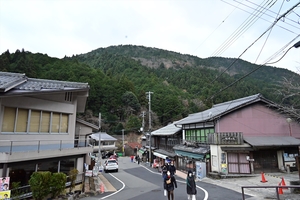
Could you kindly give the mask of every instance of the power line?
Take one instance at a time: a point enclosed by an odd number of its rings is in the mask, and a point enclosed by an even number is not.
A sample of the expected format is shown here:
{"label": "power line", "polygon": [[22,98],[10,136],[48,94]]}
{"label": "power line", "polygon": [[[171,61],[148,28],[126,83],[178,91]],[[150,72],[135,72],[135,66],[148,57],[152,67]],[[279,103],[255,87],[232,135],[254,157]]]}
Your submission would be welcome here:
{"label": "power line", "polygon": [[300,3],[298,3],[295,5],[279,17],[273,22],[271,26],[266,29],[268,30],[266,30],[249,46],[238,56],[239,57],[235,59],[225,70],[210,83],[211,85],[214,82],[223,74],[229,69],[230,69],[237,60],[247,51],[265,34],[271,29],[273,28],[278,21],[284,17],[296,7],[300,4]]}
{"label": "power line", "polygon": [[[266,64],[270,64],[271,63],[267,63],[263,64],[251,71],[237,80],[225,87],[220,90],[209,98],[212,99],[218,94],[224,91],[236,83],[245,78],[256,71],[262,67]],[[294,45],[287,50],[289,51],[292,47],[296,47],[297,46],[296,44],[298,44],[298,46],[299,48],[299,44],[298,43],[300,43],[300,42],[299,42]]]}
{"label": "power line", "polygon": [[[220,55],[226,51],[234,42],[250,28],[263,14],[263,11],[267,9],[266,8],[261,6],[259,9],[257,7],[251,14],[227,39],[213,54],[212,56],[216,56]],[[264,3],[261,3],[265,6],[269,5],[267,4],[268,2]]]}

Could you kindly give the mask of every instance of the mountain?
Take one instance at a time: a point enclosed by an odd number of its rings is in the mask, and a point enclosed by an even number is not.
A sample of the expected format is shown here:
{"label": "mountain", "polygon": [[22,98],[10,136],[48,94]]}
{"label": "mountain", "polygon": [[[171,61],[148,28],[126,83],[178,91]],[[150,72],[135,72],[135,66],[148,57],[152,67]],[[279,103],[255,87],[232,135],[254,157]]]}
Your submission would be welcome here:
{"label": "mountain", "polygon": [[[275,91],[281,87],[280,82],[285,78],[299,85],[300,81],[299,75],[286,69],[256,65],[240,59],[216,57],[203,59],[197,57],[159,49],[140,46],[126,45],[121,45],[97,49],[87,53],[61,59],[52,58],[44,54],[33,54],[27,51],[5,52],[0,56],[0,70],[5,71],[23,73],[30,77],[70,81],[89,82],[91,89],[87,104],[87,111],[83,117],[90,122],[97,120],[96,116],[101,112],[103,123],[103,129],[110,133],[121,134],[122,129],[129,131],[138,131],[142,124],[142,120],[144,115],[145,129],[147,131],[149,116],[149,99],[147,99],[146,92],[152,92],[150,102],[152,128],[155,129],[175,120],[179,120],[191,113],[198,112],[208,108],[214,104],[259,93],[271,100],[279,103],[282,99]],[[293,105],[299,99],[295,97],[287,100],[283,103]]]}

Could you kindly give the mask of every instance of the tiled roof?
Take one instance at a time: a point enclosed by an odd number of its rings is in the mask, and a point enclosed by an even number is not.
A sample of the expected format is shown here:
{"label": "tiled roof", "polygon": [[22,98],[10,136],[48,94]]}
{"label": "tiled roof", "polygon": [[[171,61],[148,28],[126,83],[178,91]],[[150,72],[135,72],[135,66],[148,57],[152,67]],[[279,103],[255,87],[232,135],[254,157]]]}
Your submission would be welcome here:
{"label": "tiled roof", "polygon": [[96,130],[99,130],[99,126],[93,124],[83,120],[83,119],[76,118],[76,122],[78,122],[85,125],[90,127]]}
{"label": "tiled roof", "polygon": [[245,106],[261,101],[267,103],[272,103],[272,102],[266,99],[260,94],[255,94],[257,95],[254,95],[238,99],[218,104],[214,105],[211,109],[206,110],[202,112],[191,114],[188,117],[184,118],[176,123],[176,124],[180,125],[185,124],[197,123],[201,122],[210,121],[216,118],[231,112]]}
{"label": "tiled roof", "polygon": [[178,128],[175,124],[178,122],[173,122],[173,123],[159,129],[152,132],[151,131],[151,135],[160,136],[164,136],[173,135],[178,132],[181,131],[181,126],[178,126]]}
{"label": "tiled roof", "polygon": [[86,90],[90,89],[88,83],[71,82],[63,81],[52,80],[40,79],[29,78],[25,76],[25,74],[16,73],[4,72],[0,72],[0,96],[2,92],[3,93],[7,93],[10,92],[14,93],[19,92],[17,93],[24,92],[36,92],[49,91],[70,90],[82,89]]}
{"label": "tiled roof", "polygon": [[14,73],[4,72],[0,72],[0,92],[5,92],[27,81],[27,76],[26,78],[25,74]]}
{"label": "tiled roof", "polygon": [[[104,132],[100,132],[101,141],[116,141],[117,139],[111,136]],[[90,137],[98,141],[99,139],[99,131],[98,133],[94,133],[90,135]]]}

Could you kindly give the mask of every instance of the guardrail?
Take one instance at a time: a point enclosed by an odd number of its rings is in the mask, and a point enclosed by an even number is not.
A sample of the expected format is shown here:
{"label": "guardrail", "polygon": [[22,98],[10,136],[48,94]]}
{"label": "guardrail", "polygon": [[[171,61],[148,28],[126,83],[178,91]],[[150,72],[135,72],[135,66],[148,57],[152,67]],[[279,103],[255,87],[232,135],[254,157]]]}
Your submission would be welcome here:
{"label": "guardrail", "polygon": [[[245,200],[245,196],[244,189],[249,188],[274,188],[276,193],[277,200],[280,200],[280,196],[279,191],[281,189],[296,188],[299,188],[300,191],[300,184],[299,186],[295,185],[294,186],[292,185],[289,186],[243,186],[241,187],[242,191],[242,200]],[[297,195],[299,194],[294,194]]]}

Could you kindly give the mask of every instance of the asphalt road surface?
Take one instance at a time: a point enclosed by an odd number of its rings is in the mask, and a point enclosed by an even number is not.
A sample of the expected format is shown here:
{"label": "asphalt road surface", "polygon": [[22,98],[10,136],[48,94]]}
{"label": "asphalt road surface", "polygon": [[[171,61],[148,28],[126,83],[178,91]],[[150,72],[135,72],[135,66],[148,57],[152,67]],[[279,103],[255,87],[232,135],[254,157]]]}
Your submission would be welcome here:
{"label": "asphalt road surface", "polygon": [[[163,180],[161,174],[154,169],[125,160],[125,158],[120,158],[119,163],[119,172],[107,173],[102,173],[106,178],[115,188],[117,192],[107,192],[91,197],[87,197],[83,200],[107,199],[105,200],[163,200],[168,198],[164,195],[163,184]],[[197,186],[197,200],[222,200],[226,199],[231,200],[242,200],[242,196],[241,193],[215,185],[199,181],[196,182]],[[186,180],[177,176],[176,177],[178,187],[174,191],[174,196],[176,200],[183,200],[187,199],[186,188]],[[250,196],[246,196],[247,198]]]}

